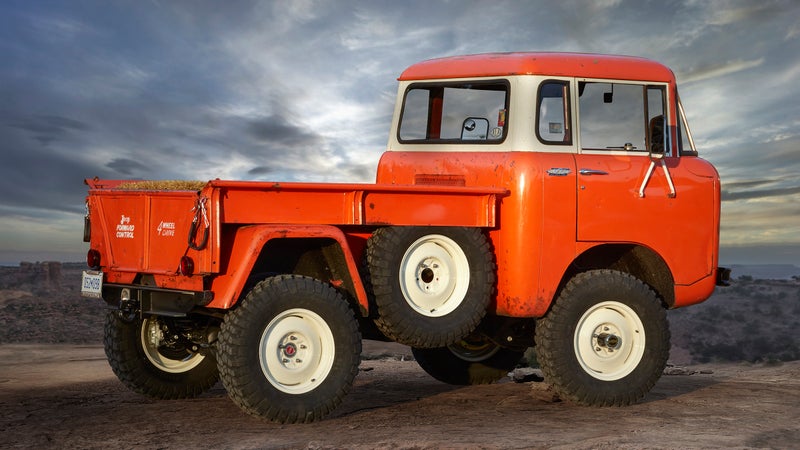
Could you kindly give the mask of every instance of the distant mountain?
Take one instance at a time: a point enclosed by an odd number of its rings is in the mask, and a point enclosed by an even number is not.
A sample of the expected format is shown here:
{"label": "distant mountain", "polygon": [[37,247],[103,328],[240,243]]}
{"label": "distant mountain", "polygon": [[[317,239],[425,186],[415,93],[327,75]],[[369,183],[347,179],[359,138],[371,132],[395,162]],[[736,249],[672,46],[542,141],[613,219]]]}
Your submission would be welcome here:
{"label": "distant mountain", "polygon": [[[734,279],[730,287],[718,287],[708,301],[688,307],[671,310],[668,314],[672,338],[671,362],[678,365],[719,361],[767,362],[800,360],[800,340],[796,338],[800,323],[800,280],[790,276],[800,275],[800,268],[794,265],[758,266],[741,265],[742,271],[734,272]],[[17,343],[45,343],[102,344],[104,323],[108,308],[103,300],[83,298],[80,294],[81,273],[86,263],[46,263],[22,263],[17,267],[0,267],[0,344]],[[789,278],[781,280],[776,279],[777,275]]]}
{"label": "distant mountain", "polygon": [[755,279],[772,280],[788,280],[795,276],[800,276],[800,267],[792,264],[768,264],[746,265],[735,264],[731,266],[732,272],[731,277],[734,279],[744,276],[749,276]]}
{"label": "distant mountain", "polygon": [[800,279],[779,280],[775,279],[744,278],[740,275],[735,277],[730,287],[718,287],[708,300],[699,304],[672,310],[668,313],[672,338],[671,360],[676,364],[703,363],[714,361],[745,361],[752,362],[787,361],[800,359],[800,341],[796,336],[796,331],[800,326]]}

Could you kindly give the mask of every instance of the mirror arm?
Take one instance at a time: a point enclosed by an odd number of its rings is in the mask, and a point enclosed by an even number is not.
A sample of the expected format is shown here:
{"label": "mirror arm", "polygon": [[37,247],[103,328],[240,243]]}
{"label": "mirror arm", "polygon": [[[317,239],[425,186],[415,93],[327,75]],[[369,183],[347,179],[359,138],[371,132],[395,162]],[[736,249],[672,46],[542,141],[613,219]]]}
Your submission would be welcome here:
{"label": "mirror arm", "polygon": [[[656,164],[656,159],[651,159],[649,167],[641,184],[639,189],[638,194],[641,199],[645,197],[644,191],[651,178],[654,171]],[[676,190],[669,171],[664,159],[660,159],[660,164],[664,171],[670,190],[668,197],[671,198],[676,198]]]}
{"label": "mirror arm", "polygon": [[661,164],[664,170],[665,175],[670,189],[670,193],[668,195],[669,198],[675,198],[676,196],[676,190],[669,171],[665,161],[662,158],[661,163]]}
{"label": "mirror arm", "polygon": [[680,114],[690,145],[692,151],[696,153],[697,152],[695,144],[691,132],[688,125],[688,121],[685,114],[680,98],[678,98],[678,107]]}

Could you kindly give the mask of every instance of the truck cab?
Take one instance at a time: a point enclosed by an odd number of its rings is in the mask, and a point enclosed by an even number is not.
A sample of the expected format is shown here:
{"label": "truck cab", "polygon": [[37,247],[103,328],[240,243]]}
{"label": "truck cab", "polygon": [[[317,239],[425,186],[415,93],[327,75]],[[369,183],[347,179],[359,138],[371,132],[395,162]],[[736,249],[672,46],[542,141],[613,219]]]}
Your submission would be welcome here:
{"label": "truck cab", "polygon": [[619,268],[651,284],[670,308],[690,305],[708,298],[716,283],[720,190],[719,176],[711,164],[698,157],[689,133],[672,71],[659,63],[640,58],[599,55],[547,53],[510,53],[452,57],[422,62],[407,69],[399,78],[398,97],[387,149],[378,167],[377,183],[449,185],[504,187],[510,194],[501,200],[498,228],[488,231],[498,260],[496,314],[520,317],[543,317],[560,286],[577,272],[589,268]]}

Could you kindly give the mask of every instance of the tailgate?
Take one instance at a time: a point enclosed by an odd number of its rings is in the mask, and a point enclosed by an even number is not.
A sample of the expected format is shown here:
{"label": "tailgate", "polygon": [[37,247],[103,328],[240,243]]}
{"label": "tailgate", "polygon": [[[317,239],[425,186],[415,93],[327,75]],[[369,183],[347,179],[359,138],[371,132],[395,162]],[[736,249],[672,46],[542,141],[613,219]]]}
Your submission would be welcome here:
{"label": "tailgate", "polygon": [[[171,191],[107,190],[90,190],[88,205],[90,218],[92,247],[101,251],[103,265],[111,270],[168,274],[177,274],[181,256],[188,255],[193,258],[198,269],[206,268],[210,253],[202,241],[209,220],[203,214],[197,214],[198,195],[197,191]],[[189,235],[193,231],[193,237],[194,249],[190,248]],[[196,230],[191,230],[195,218],[200,219]]]}

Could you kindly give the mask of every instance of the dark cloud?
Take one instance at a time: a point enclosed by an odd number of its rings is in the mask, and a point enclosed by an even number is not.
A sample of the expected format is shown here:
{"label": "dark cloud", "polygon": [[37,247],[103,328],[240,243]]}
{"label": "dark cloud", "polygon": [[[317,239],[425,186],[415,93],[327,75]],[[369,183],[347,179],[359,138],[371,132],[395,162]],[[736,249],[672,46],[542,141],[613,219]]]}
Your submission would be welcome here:
{"label": "dark cloud", "polygon": [[109,168],[120,174],[127,176],[131,176],[139,172],[146,173],[149,167],[137,161],[124,158],[116,158],[105,165]]}
{"label": "dark cloud", "polygon": [[773,184],[777,180],[771,179],[763,179],[761,180],[749,180],[727,183],[725,183],[723,191],[737,191],[741,189],[746,189],[764,186],[765,185]]}
{"label": "dark cloud", "polygon": [[48,151],[38,142],[16,133],[4,133],[1,140],[4,163],[0,171],[0,192],[4,193],[0,203],[0,207],[9,212],[16,209],[19,214],[32,214],[32,210],[51,211],[62,211],[80,213],[83,209],[83,198],[86,188],[83,184],[83,179],[96,175],[107,176],[112,172],[97,169],[92,163],[80,158],[75,158],[63,153]]}
{"label": "dark cloud", "polygon": [[299,146],[314,145],[319,143],[319,138],[303,127],[291,125],[282,117],[273,115],[273,116],[251,120],[247,123],[246,130],[251,137],[261,142],[285,146]]}
{"label": "dark cloud", "polygon": [[353,162],[352,164],[348,164],[345,173],[343,174],[345,179],[354,180],[371,180],[375,178],[376,169],[375,164],[366,164]]}
{"label": "dark cloud", "polygon": [[30,118],[23,118],[11,123],[10,126],[20,128],[31,132],[35,134],[62,134],[71,130],[85,130],[90,129],[88,125],[80,121],[55,115],[36,115]]}
{"label": "dark cloud", "polygon": [[55,115],[36,115],[29,117],[22,117],[11,121],[7,126],[17,128],[27,131],[37,141],[43,146],[47,146],[53,142],[63,140],[69,138],[76,131],[85,131],[89,129],[88,125],[80,121]]}
{"label": "dark cloud", "polygon": [[750,191],[738,191],[722,190],[722,201],[730,201],[748,199],[752,199],[776,197],[785,197],[800,193],[800,186],[793,186],[793,187],[769,189]]}
{"label": "dark cloud", "polygon": [[275,171],[272,169],[268,167],[264,166],[257,166],[247,171],[247,174],[254,177],[259,177],[274,173]]}
{"label": "dark cloud", "polygon": [[584,51],[624,53],[654,58],[671,66],[686,85],[681,91],[697,139],[708,143],[710,151],[699,150],[722,171],[725,204],[734,206],[737,200],[782,200],[799,192],[793,178],[799,171],[800,105],[790,100],[799,97],[797,51],[800,4],[792,1],[668,2],[518,2],[357,2],[251,1],[223,3],[203,0],[159,2],[5,2],[0,7],[0,152],[5,160],[0,167],[0,217],[25,216],[39,220],[50,214],[70,212],[80,219],[85,192],[83,178],[238,178],[242,179],[370,181],[386,141],[398,73],[416,61],[451,54],[525,50]]}

